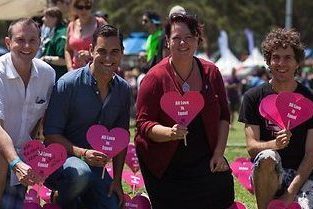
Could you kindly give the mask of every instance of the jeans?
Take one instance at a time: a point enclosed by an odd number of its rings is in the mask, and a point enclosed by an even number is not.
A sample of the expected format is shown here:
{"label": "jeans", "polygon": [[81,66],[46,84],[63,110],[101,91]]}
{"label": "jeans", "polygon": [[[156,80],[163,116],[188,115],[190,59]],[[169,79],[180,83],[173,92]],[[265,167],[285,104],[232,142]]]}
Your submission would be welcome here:
{"label": "jeans", "polygon": [[107,196],[112,179],[106,170],[103,180],[101,178],[102,168],[97,168],[89,166],[87,163],[76,157],[69,157],[66,161],[62,167],[55,172],[46,180],[45,184],[50,188],[54,190],[57,190],[59,195],[57,199],[57,204],[63,208],[61,209],[78,209],[82,206],[86,207],[89,209],[118,209],[118,197],[114,194],[110,197]]}

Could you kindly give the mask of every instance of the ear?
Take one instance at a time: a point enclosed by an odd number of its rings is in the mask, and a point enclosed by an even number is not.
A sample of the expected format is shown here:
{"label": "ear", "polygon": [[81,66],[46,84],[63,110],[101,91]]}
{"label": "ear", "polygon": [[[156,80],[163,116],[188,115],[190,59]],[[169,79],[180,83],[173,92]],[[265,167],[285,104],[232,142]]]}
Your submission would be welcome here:
{"label": "ear", "polygon": [[5,44],[8,50],[10,51],[10,47],[11,39],[9,37],[5,37],[4,42],[5,40]]}
{"label": "ear", "polygon": [[89,46],[89,52],[92,57],[94,50],[94,48],[92,44],[91,43]]}

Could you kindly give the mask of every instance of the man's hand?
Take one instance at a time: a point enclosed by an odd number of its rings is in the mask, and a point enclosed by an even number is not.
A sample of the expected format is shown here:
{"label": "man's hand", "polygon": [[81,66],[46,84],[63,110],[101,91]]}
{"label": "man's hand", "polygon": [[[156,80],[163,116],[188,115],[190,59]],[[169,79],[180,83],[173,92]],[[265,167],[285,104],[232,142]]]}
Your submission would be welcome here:
{"label": "man's hand", "polygon": [[171,129],[171,131],[170,136],[171,140],[181,140],[185,138],[188,133],[187,127],[183,126],[184,125],[175,124]]}
{"label": "man's hand", "polygon": [[94,150],[87,150],[85,153],[85,157],[84,155],[85,163],[86,161],[89,165],[97,167],[105,167],[105,166],[110,160],[107,155],[104,154],[98,151]]}
{"label": "man's hand", "polygon": [[45,181],[44,180],[43,176],[38,175],[30,166],[21,161],[22,162],[18,162],[14,167],[13,170],[17,177],[20,183],[26,186],[31,185],[37,184],[41,184]]}
{"label": "man's hand", "polygon": [[118,196],[119,200],[119,207],[121,207],[121,209],[124,203],[124,195],[121,183],[121,181],[119,181],[113,180],[110,186],[109,192],[108,193],[108,197],[110,197],[113,193],[113,192]]}
{"label": "man's hand", "polygon": [[275,142],[277,150],[283,149],[284,148],[288,146],[290,139],[290,138],[292,135],[290,131],[286,130],[282,130],[276,133],[276,135]]}

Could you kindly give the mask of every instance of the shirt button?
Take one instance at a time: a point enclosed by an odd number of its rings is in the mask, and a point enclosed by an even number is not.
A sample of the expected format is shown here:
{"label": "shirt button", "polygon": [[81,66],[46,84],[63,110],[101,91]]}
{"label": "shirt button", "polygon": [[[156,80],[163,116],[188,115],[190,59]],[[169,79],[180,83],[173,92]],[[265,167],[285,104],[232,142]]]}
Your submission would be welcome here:
{"label": "shirt button", "polygon": [[99,94],[99,91],[96,91],[96,94]]}
{"label": "shirt button", "polygon": [[97,83],[95,80],[94,84],[96,85]]}

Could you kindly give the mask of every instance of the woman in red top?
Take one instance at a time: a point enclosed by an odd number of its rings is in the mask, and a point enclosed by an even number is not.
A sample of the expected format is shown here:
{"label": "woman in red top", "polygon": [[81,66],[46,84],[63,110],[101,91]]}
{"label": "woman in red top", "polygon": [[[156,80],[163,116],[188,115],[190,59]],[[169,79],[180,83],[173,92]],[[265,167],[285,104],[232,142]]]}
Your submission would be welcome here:
{"label": "woman in red top", "polygon": [[[153,67],[142,81],[137,102],[137,131],[135,139],[138,156],[147,191],[154,209],[225,209],[232,205],[234,198],[233,180],[228,163],[223,157],[229,129],[229,114],[224,86],[221,75],[217,68],[213,63],[201,60],[193,56],[201,39],[201,29],[195,17],[189,15],[173,14],[169,19],[165,28],[166,37],[170,52],[170,56],[163,59],[160,63]],[[204,106],[201,111],[187,127],[178,124],[165,113],[160,106],[160,100],[163,94],[170,91],[176,91],[182,94],[188,91],[198,91],[204,98]],[[187,137],[187,146],[184,145],[184,137]]]}
{"label": "woman in red top", "polygon": [[85,66],[89,62],[91,58],[89,54],[89,47],[91,43],[92,36],[97,27],[98,27],[102,24],[108,24],[103,18],[99,18],[92,15],[91,11],[93,0],[73,0],[72,7],[73,11],[77,18],[69,23],[67,31],[67,40],[65,50],[65,58],[68,71],[75,69]]}

